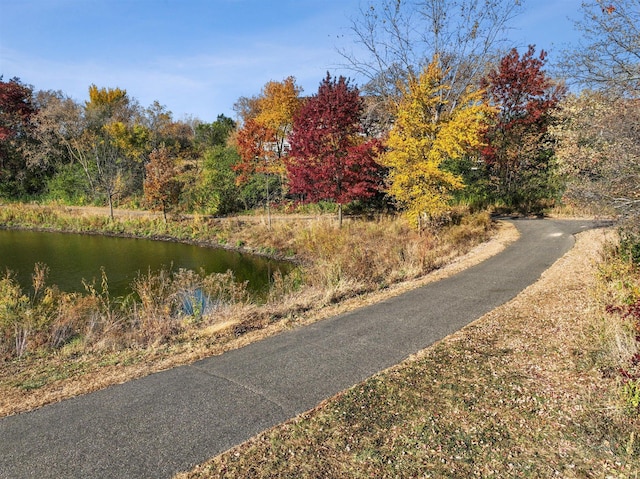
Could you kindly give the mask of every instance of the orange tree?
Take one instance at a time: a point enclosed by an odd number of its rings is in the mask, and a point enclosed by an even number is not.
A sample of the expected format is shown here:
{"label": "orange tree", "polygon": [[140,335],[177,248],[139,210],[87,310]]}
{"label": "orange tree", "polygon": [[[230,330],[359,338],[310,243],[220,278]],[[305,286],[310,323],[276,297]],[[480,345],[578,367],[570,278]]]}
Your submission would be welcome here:
{"label": "orange tree", "polygon": [[170,208],[178,203],[181,188],[181,184],[176,177],[175,159],[168,148],[163,146],[154,150],[149,156],[149,162],[145,165],[146,175],[144,182],[144,193],[145,199],[152,210],[158,210],[162,211],[165,222],[167,221],[167,213]]}
{"label": "orange tree", "polygon": [[243,109],[244,123],[235,136],[235,142],[240,156],[240,160],[235,167],[240,184],[245,184],[258,175],[264,175],[264,183],[266,187],[265,200],[268,210],[270,201],[269,186],[272,179],[280,179],[279,189],[282,190],[284,173],[284,159],[288,153],[288,138],[291,131],[293,118],[300,105],[299,96],[302,90],[296,83],[294,77],[289,77],[281,82],[271,81],[264,86],[260,95],[248,102],[252,107]]}

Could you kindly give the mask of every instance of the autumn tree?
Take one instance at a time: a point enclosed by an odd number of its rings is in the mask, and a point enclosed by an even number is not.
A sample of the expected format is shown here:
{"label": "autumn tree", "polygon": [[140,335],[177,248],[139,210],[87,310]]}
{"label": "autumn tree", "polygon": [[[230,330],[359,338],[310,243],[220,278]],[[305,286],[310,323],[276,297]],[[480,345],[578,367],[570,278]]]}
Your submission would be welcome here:
{"label": "autumn tree", "polygon": [[292,127],[293,118],[300,106],[299,96],[302,90],[296,85],[295,78],[289,77],[281,82],[270,81],[264,86],[260,95],[251,102],[247,102],[252,108],[247,108],[243,125],[236,135],[236,144],[241,158],[236,166],[236,170],[239,174],[238,179],[241,184],[248,182],[253,175],[259,174],[264,176],[266,189],[266,197],[265,201],[270,221],[270,181],[273,176],[282,179],[285,173],[284,160],[288,153],[288,140]]}
{"label": "autumn tree", "polygon": [[569,95],[561,104],[556,114],[557,122],[550,130],[556,143],[556,153],[559,159],[561,171],[567,182],[565,198],[575,204],[592,206],[595,210],[616,215],[624,226],[636,234],[640,234],[640,146],[640,103],[636,100],[623,98],[603,92],[586,90],[577,95]]}
{"label": "autumn tree", "polygon": [[488,102],[498,108],[496,120],[486,131],[485,140],[487,145],[483,150],[483,159],[488,169],[496,198],[511,206],[528,210],[537,207],[538,203],[553,196],[554,190],[553,150],[547,132],[552,119],[552,113],[565,93],[565,87],[549,78],[545,72],[546,54],[543,50],[536,56],[534,46],[530,46],[522,56],[515,48],[502,58],[497,68],[489,73],[483,82]]}
{"label": "autumn tree", "polygon": [[332,78],[328,72],[326,77],[320,85],[317,93],[305,102],[294,118],[293,129],[290,140],[291,148],[290,156],[286,164],[289,180],[290,192],[303,195],[305,201],[310,202],[329,200],[338,204],[339,223],[342,224],[342,205],[351,201],[371,197],[379,190],[381,182],[381,169],[375,160],[381,148],[377,140],[365,140],[361,134],[362,128],[360,121],[363,106],[359,90],[350,84],[346,77]]}
{"label": "autumn tree", "polygon": [[42,188],[39,193],[47,198],[68,203],[76,203],[81,204],[91,197],[92,188],[88,184],[86,176],[81,166],[72,156],[74,151],[70,144],[75,134],[82,131],[80,118],[78,115],[82,108],[74,100],[67,98],[61,91],[37,91],[34,98],[37,109],[37,113],[30,118],[31,133],[35,139],[23,151],[28,168],[33,171],[37,171],[44,175]]}
{"label": "autumn tree", "polygon": [[624,227],[636,235],[640,234],[640,197],[638,191],[640,180],[640,106],[638,98],[640,90],[640,0],[597,0],[582,3],[583,19],[576,23],[577,31],[582,34],[576,48],[564,53],[565,74],[580,86],[590,88],[577,95],[571,95],[563,102],[557,115],[558,123],[552,130],[562,171],[568,182],[567,197],[582,204],[586,203],[616,214],[623,222]]}
{"label": "autumn tree", "polygon": [[24,150],[33,139],[31,119],[36,113],[36,109],[33,99],[33,89],[21,82],[17,77],[5,82],[0,76],[0,193],[11,195],[34,193],[36,187],[33,183],[35,173],[28,168]]}
{"label": "autumn tree", "polygon": [[86,121],[86,129],[84,134],[89,154],[81,158],[88,160],[82,165],[86,173],[99,192],[106,197],[111,219],[113,217],[114,199],[126,191],[129,183],[132,179],[132,166],[136,160],[130,156],[131,151],[137,151],[134,145],[130,144],[126,137],[135,138],[135,134],[130,136],[126,130],[132,125],[134,116],[136,112],[136,104],[128,96],[126,90],[118,88],[99,88],[92,84],[89,88],[89,101],[85,102],[84,114]]}
{"label": "autumn tree", "polygon": [[145,165],[146,174],[144,182],[144,196],[147,203],[152,210],[158,210],[162,211],[165,222],[167,221],[167,212],[178,203],[181,188],[181,184],[176,177],[177,175],[175,157],[173,157],[170,150],[165,147],[161,147],[154,150],[149,156],[149,162]]}
{"label": "autumn tree", "polygon": [[29,162],[43,168],[53,168],[55,172],[47,185],[51,194],[61,194],[63,198],[55,199],[78,199],[95,196],[97,189],[95,182],[95,175],[92,174],[91,143],[93,136],[89,131],[84,109],[82,105],[60,92],[40,92],[38,98],[40,105],[38,112],[32,119],[34,127],[34,133],[38,142],[37,148],[29,149],[28,154]]}
{"label": "autumn tree", "polygon": [[264,126],[271,134],[268,151],[274,162],[282,166],[280,161],[287,154],[287,141],[292,129],[293,118],[300,107],[300,96],[302,89],[296,83],[294,77],[289,77],[281,82],[270,81],[264,87],[258,104],[259,112],[255,119],[257,123]]}
{"label": "autumn tree", "polygon": [[244,124],[242,128],[238,130],[234,138],[234,142],[240,156],[240,161],[236,164],[234,168],[238,174],[238,181],[240,185],[249,181],[251,176],[257,173],[264,173],[268,171],[269,145],[269,139],[273,137],[273,132],[265,125],[260,123],[254,119],[249,119]]}
{"label": "autumn tree", "polygon": [[389,168],[389,192],[406,212],[411,222],[421,230],[425,220],[443,214],[449,207],[453,191],[464,187],[461,178],[442,167],[445,160],[458,160],[471,153],[481,145],[483,128],[494,111],[481,101],[481,92],[469,90],[453,106],[449,105],[446,92],[450,87],[445,81],[445,74],[439,66],[439,60],[435,60],[422,71],[420,76],[411,78],[397,108],[396,120],[387,140],[388,151],[381,159],[382,163]]}

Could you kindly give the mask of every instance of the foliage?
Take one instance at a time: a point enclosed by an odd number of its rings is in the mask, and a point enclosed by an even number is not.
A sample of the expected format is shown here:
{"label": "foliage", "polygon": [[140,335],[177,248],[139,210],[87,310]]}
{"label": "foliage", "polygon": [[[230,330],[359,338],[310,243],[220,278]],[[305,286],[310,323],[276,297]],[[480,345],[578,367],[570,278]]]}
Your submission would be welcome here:
{"label": "foliage", "polygon": [[640,417],[640,264],[633,254],[638,252],[640,243],[637,237],[633,238],[623,232],[618,244],[610,244],[599,264],[599,294],[603,307],[601,311],[603,328],[601,335],[602,350],[599,355],[597,366],[607,374],[612,375],[618,380],[623,409],[632,416]]}
{"label": "foliage", "polygon": [[[192,202],[193,207],[201,213],[226,215],[240,210],[242,206],[241,195],[241,190],[237,183],[237,176],[233,168],[239,160],[239,155],[234,148],[219,145],[206,149],[203,155],[202,171],[200,172],[199,177],[195,182],[195,189],[189,193],[193,195]],[[186,189],[190,190],[190,185],[186,184]]]}
{"label": "foliage", "polygon": [[269,139],[273,137],[273,132],[270,128],[254,119],[249,119],[245,123],[242,129],[238,131],[234,138],[235,143],[241,160],[234,166],[234,170],[238,173],[238,181],[240,184],[245,183],[256,173],[265,173],[270,170],[270,166],[268,152]]}
{"label": "foliage", "polygon": [[[236,134],[235,141],[240,157],[234,168],[238,173],[238,182],[245,185],[251,181],[255,183],[255,175],[264,176],[264,202],[270,218],[270,208],[271,198],[280,196],[284,190],[284,160],[288,153],[288,138],[291,131],[293,118],[300,105],[299,96],[302,90],[295,82],[295,77],[289,77],[281,82],[269,81],[263,88],[261,94],[250,102],[250,107],[245,111],[243,127]],[[271,187],[271,174],[279,178],[279,183],[275,188]]]}
{"label": "foliage", "polygon": [[594,205],[605,214],[614,213],[623,221],[625,227],[636,233],[640,230],[640,202],[637,187],[640,181],[640,134],[637,126],[640,122],[640,105],[637,100],[623,99],[601,92],[584,91],[579,95],[571,95],[563,101],[557,115],[557,125],[550,129],[557,144],[556,153],[560,161],[561,170],[568,182],[568,188],[566,194],[568,200],[584,204]]}
{"label": "foliage", "polygon": [[[36,143],[23,151],[27,167],[43,176],[43,183],[47,186],[39,191],[48,198],[67,202],[76,199],[82,203],[106,200],[112,208],[115,201],[142,197],[145,166],[152,151],[163,146],[172,152],[178,162],[189,167],[195,165],[193,128],[189,122],[174,121],[170,112],[157,102],[144,110],[120,88],[99,88],[93,85],[89,89],[89,100],[81,104],[59,92],[38,92],[36,99],[38,111],[32,118]],[[80,183],[75,176],[68,186],[59,183],[71,173],[77,173],[79,166],[84,173],[85,181]],[[69,190],[75,187],[79,190],[74,192]]]}
{"label": "foliage", "polygon": [[554,196],[554,180],[553,147],[549,142],[547,131],[552,120],[552,113],[565,93],[565,88],[552,82],[545,73],[546,52],[542,51],[535,58],[535,48],[531,45],[522,56],[514,48],[501,60],[499,66],[488,74],[482,85],[487,89],[487,100],[499,109],[496,120],[486,131],[486,146],[482,151],[483,159],[488,168],[494,196],[508,205],[527,211],[538,208],[541,202]]}
{"label": "foliage", "polygon": [[76,163],[70,164],[63,164],[58,167],[56,173],[46,181],[46,186],[45,199],[71,205],[84,205],[90,203],[91,193],[83,170],[80,165]]}
{"label": "foliage", "polygon": [[204,123],[200,123],[196,125],[194,135],[194,141],[197,146],[202,149],[219,146],[225,146],[231,134],[236,129],[236,122],[222,114],[217,117],[216,121],[210,124]]}
{"label": "foliage", "polygon": [[302,195],[304,201],[311,202],[322,200],[330,200],[338,203],[340,220],[342,220],[341,206],[351,201],[372,196],[379,190],[381,183],[381,170],[375,159],[382,145],[375,139],[366,141],[361,135],[362,128],[360,122],[362,103],[358,89],[349,85],[349,81],[345,77],[332,78],[328,72],[316,94],[307,100],[296,115],[290,140],[291,152],[286,166],[289,180],[291,193]]}
{"label": "foliage", "polygon": [[[266,128],[272,134],[267,139],[269,146],[262,156],[269,155],[271,160],[278,161],[286,156],[288,146],[287,141],[291,132],[293,119],[300,107],[300,96],[302,89],[296,83],[294,77],[289,77],[281,82],[270,81],[264,86],[258,102],[259,113],[255,116],[255,121]],[[282,172],[283,165],[278,163],[278,167]]]}
{"label": "foliage", "polygon": [[240,186],[240,197],[245,209],[249,211],[258,208],[266,208],[268,204],[270,208],[273,203],[273,199],[282,196],[282,183],[280,179],[273,175],[265,173],[256,173]]}
{"label": "foliage", "polygon": [[38,191],[38,181],[34,182],[34,172],[28,168],[22,151],[33,141],[31,119],[37,112],[33,97],[33,87],[23,84],[17,77],[5,82],[0,75],[0,195],[16,196],[34,193]]}
{"label": "foliage", "polygon": [[177,179],[175,159],[166,147],[162,147],[153,151],[149,156],[149,162],[145,165],[146,175],[144,183],[144,190],[145,200],[152,210],[162,210],[165,221],[167,220],[167,211],[178,203],[180,192],[182,186]]}
{"label": "foliage", "polygon": [[433,218],[445,212],[449,207],[452,192],[464,187],[460,177],[441,167],[445,160],[454,161],[464,158],[481,144],[481,131],[493,111],[480,102],[480,92],[469,91],[452,110],[446,99],[447,84],[436,59],[418,77],[412,78],[398,108],[395,124],[390,133],[387,143],[389,150],[382,158],[383,164],[389,168],[389,192],[406,211],[412,223],[420,228],[424,217]]}
{"label": "foliage", "polygon": [[128,122],[131,116],[133,105],[126,91],[117,87],[113,88],[104,87],[100,88],[93,84],[89,86],[89,100],[85,102],[85,109],[90,120],[90,124],[96,128],[100,128],[106,123],[113,121]]}

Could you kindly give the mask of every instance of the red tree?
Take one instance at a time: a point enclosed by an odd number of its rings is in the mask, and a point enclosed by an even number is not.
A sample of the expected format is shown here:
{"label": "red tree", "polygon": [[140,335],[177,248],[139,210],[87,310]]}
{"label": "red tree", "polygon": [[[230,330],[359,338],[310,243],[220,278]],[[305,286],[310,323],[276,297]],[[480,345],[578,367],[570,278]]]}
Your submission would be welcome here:
{"label": "red tree", "polygon": [[514,47],[501,61],[497,69],[493,71],[484,79],[482,87],[486,89],[489,102],[498,107],[497,121],[486,132],[486,146],[482,153],[497,192],[499,198],[514,206],[526,206],[549,195],[551,174],[550,163],[552,153],[545,139],[551,119],[550,113],[558,104],[565,93],[565,88],[551,80],[545,73],[546,53],[542,50],[537,58],[535,54],[535,46],[529,46],[528,51],[521,56]]}
{"label": "red tree", "polygon": [[374,161],[381,146],[378,140],[364,141],[360,120],[363,106],[358,89],[350,86],[348,80],[341,76],[337,80],[328,74],[320,85],[318,93],[307,100],[294,118],[292,134],[290,140],[290,155],[286,165],[291,192],[302,194],[305,201],[312,202],[322,200],[328,200],[336,202],[339,208],[339,220],[342,224],[342,205],[351,201],[371,197],[379,190],[381,183],[381,167]]}

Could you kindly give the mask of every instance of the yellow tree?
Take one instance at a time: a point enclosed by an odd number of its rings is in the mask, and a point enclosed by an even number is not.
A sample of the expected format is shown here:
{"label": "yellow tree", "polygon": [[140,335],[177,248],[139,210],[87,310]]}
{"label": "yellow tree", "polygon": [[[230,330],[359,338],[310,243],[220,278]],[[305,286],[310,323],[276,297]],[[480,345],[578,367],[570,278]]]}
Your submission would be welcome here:
{"label": "yellow tree", "polygon": [[460,159],[481,145],[481,133],[487,120],[494,110],[481,101],[481,92],[469,90],[458,100],[456,105],[448,105],[447,92],[449,87],[444,82],[444,74],[436,57],[422,72],[420,76],[410,78],[398,105],[395,122],[387,140],[388,151],[380,160],[389,169],[389,192],[406,212],[411,222],[420,229],[424,219],[437,216],[445,212],[449,207],[452,192],[464,186],[461,178],[442,168],[443,161]]}
{"label": "yellow tree", "polygon": [[290,134],[293,122],[293,118],[300,106],[300,100],[299,96],[302,90],[296,83],[294,77],[290,76],[281,82],[271,81],[264,85],[260,96],[253,100],[245,118],[244,126],[238,132],[236,136],[236,143],[242,160],[234,167],[240,174],[239,181],[246,181],[257,172],[265,175],[266,194],[265,201],[270,222],[270,203],[269,182],[271,175],[278,175],[282,186],[285,173],[284,159],[288,152],[288,138]]}
{"label": "yellow tree", "polygon": [[300,102],[299,96],[302,90],[295,84],[295,78],[290,76],[281,82],[270,81],[264,87],[258,103],[259,107],[259,112],[255,119],[256,122],[272,132],[272,146],[271,151],[275,159],[281,159],[286,153],[286,143],[292,127],[294,114],[299,110]]}

